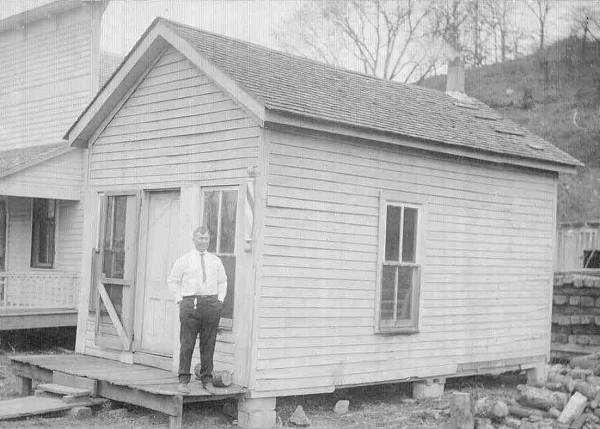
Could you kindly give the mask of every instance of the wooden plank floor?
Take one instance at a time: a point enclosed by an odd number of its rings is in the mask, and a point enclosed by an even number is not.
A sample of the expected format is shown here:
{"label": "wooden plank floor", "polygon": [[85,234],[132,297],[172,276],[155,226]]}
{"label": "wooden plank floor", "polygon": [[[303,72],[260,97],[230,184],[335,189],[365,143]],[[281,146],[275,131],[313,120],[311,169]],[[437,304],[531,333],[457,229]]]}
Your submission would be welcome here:
{"label": "wooden plank floor", "polygon": [[39,328],[58,327],[77,326],[77,309],[73,308],[38,308],[16,307],[0,307],[0,330],[30,329]]}
{"label": "wooden plank floor", "polygon": [[15,364],[23,364],[44,369],[92,379],[157,395],[170,396],[184,396],[184,402],[190,402],[221,399],[227,397],[236,396],[245,392],[244,387],[233,385],[227,388],[216,388],[213,394],[204,389],[199,381],[192,381],[189,386],[191,390],[189,394],[182,395],[177,389],[178,382],[177,375],[169,371],[138,364],[129,364],[102,358],[78,354],[63,354],[59,355],[24,355],[9,357]]}

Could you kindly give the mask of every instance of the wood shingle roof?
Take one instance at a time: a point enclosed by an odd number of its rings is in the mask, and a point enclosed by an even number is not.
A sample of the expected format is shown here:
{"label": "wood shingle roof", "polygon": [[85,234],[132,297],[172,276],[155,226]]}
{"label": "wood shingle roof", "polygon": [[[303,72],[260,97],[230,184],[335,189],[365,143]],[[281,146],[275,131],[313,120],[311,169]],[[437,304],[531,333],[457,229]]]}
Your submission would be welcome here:
{"label": "wood shingle roof", "polygon": [[162,22],[191,44],[198,53],[204,56],[260,102],[268,110],[341,124],[382,133],[398,135],[479,151],[574,166],[581,165],[577,160],[536,135],[508,120],[483,103],[472,100],[466,103],[439,91],[408,84],[376,78],[285,53],[258,45],[207,32],[159,17],[158,22]]}

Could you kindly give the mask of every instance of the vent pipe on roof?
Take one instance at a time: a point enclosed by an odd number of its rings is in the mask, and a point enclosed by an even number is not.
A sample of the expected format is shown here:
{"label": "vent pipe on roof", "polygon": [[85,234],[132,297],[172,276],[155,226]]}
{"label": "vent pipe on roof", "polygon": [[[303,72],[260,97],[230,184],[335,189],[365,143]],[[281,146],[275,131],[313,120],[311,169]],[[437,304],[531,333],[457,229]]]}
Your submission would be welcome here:
{"label": "vent pipe on roof", "polygon": [[461,57],[459,55],[449,60],[447,73],[446,92],[447,94],[452,95],[457,93],[461,94],[465,94],[465,76],[464,63]]}

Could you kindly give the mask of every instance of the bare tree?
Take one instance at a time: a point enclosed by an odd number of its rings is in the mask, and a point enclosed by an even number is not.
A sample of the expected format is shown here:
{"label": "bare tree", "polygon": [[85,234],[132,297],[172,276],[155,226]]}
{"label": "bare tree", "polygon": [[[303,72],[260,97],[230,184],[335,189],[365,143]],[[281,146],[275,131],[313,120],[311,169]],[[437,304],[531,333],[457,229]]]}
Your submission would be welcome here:
{"label": "bare tree", "polygon": [[474,1],[472,0],[453,0],[445,2],[436,2],[433,9],[433,34],[440,38],[452,48],[458,52],[462,53],[466,51],[467,45],[464,29],[464,25],[470,15],[470,7]]}
{"label": "bare tree", "polygon": [[428,38],[425,24],[430,11],[429,5],[425,1],[409,0],[331,0],[324,2],[304,4],[284,25],[284,29],[275,34],[281,46],[288,51],[337,65],[348,65],[348,58],[354,58],[363,73],[387,79],[409,81],[422,79],[435,69],[436,51],[423,45]]}
{"label": "bare tree", "polygon": [[527,7],[535,16],[537,18],[539,26],[539,51],[543,50],[544,46],[545,36],[545,31],[547,20],[548,15],[550,10],[552,6],[552,0],[524,0]]}
{"label": "bare tree", "polygon": [[586,51],[588,38],[594,41],[600,41],[600,10],[589,5],[576,7],[572,12],[572,33],[576,36],[581,38],[581,57],[584,62],[586,59]]}
{"label": "bare tree", "polygon": [[[511,37],[514,37],[517,27],[514,21],[514,8],[515,4],[513,0],[486,0],[484,4],[487,18],[488,30],[491,33],[494,40],[494,46],[495,62],[501,61],[504,62],[507,58],[511,49]],[[500,54],[498,58],[498,53]]]}

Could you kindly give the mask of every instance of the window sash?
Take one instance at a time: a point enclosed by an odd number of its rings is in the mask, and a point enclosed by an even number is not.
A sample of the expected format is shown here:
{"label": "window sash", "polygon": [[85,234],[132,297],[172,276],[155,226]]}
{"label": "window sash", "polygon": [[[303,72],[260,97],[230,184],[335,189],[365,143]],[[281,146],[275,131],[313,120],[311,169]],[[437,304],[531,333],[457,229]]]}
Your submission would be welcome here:
{"label": "window sash", "polygon": [[37,199],[33,199],[32,212],[32,229],[31,252],[31,267],[36,268],[53,268],[54,265],[55,253],[56,213],[57,209],[57,204],[56,200],[48,199]]}
{"label": "window sash", "polygon": [[[416,328],[416,323],[418,316],[418,303],[420,276],[420,266],[416,264],[405,264],[383,263],[381,270],[380,300],[379,313],[380,311],[379,325],[380,329],[391,328]],[[385,277],[384,272],[386,267],[395,269],[393,271],[394,278],[393,283],[392,300],[385,300],[386,291],[384,287]],[[403,299],[401,299],[400,269],[410,269],[410,284],[408,288],[402,288],[407,291]],[[390,317],[384,317],[384,312],[388,304],[391,304],[392,313]],[[408,314],[408,317],[403,317],[401,313]]]}
{"label": "window sash", "polygon": [[[232,325],[235,289],[237,236],[237,223],[238,201],[239,193],[237,188],[208,188],[202,190],[202,214],[203,224],[207,226],[211,231],[211,242],[208,250],[214,253],[221,258],[227,273],[228,282],[227,293],[224,304],[222,318],[222,326],[230,329]],[[228,220],[232,222],[230,238],[228,245],[231,251],[223,251],[223,231],[226,213],[224,205],[225,199],[225,193],[233,193],[233,198],[231,201],[235,202],[233,214]],[[209,211],[209,204],[217,205],[213,209],[213,211]]]}
{"label": "window sash", "polygon": [[384,198],[382,193],[380,215],[381,219],[380,228],[379,269],[377,291],[378,289],[376,316],[376,332],[385,333],[413,333],[418,331],[421,267],[419,261],[422,209],[420,205],[391,201]]}

